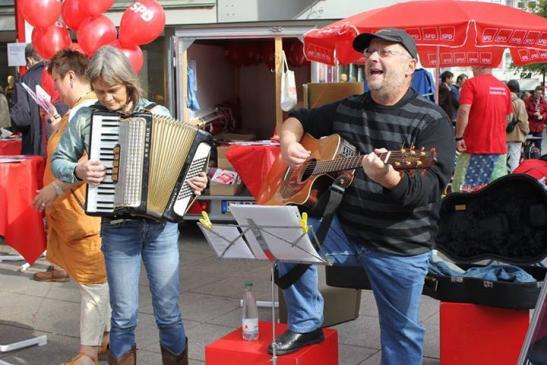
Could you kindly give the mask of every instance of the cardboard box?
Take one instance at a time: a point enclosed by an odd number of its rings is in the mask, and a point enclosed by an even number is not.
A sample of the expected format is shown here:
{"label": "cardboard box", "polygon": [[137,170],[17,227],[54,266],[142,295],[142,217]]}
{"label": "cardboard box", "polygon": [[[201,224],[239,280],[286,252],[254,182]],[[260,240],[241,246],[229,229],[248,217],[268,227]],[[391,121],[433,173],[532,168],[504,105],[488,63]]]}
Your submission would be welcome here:
{"label": "cardboard box", "polygon": [[237,194],[241,189],[242,185],[241,180],[238,174],[234,171],[225,169],[218,168],[214,168],[209,170],[209,175],[210,179],[209,186],[209,195],[226,195],[231,196]]}
{"label": "cardboard box", "polygon": [[307,108],[313,108],[337,101],[349,96],[362,94],[364,91],[364,84],[355,82],[342,82],[340,83],[308,83],[303,85],[304,101],[304,106]]}
{"label": "cardboard box", "polygon": [[227,169],[234,170],[233,166],[232,165],[228,160],[225,155],[226,151],[230,146],[228,145],[220,145],[218,146],[217,147],[217,167],[223,169]]}
{"label": "cardboard box", "polygon": [[242,189],[242,184],[240,183],[230,184],[226,184],[218,183],[210,180],[209,185],[209,195],[226,196],[231,196],[235,195],[241,191]]}
{"label": "cardboard box", "polygon": [[217,158],[217,167],[223,169],[235,170],[232,164],[225,158]]}

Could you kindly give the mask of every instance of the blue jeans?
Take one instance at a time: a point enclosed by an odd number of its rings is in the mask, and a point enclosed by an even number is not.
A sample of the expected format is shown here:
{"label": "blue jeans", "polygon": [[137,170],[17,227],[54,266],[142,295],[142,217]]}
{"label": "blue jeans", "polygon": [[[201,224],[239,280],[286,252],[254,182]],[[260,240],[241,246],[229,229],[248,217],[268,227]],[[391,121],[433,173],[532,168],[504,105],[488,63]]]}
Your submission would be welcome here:
{"label": "blue jeans", "polygon": [[139,281],[142,258],[147,273],[156,323],[159,329],[160,345],[176,355],[184,352],[186,336],[179,307],[180,284],[178,239],[179,235],[177,223],[157,222],[144,219],[132,219],[114,224],[104,218],[101,226],[102,242],[102,249],[105,259],[112,311],[110,342],[110,350],[118,359],[135,345],[135,331],[138,319]]}
{"label": "blue jeans", "polygon": [[[429,252],[414,256],[397,256],[380,252],[350,241],[343,231],[338,219],[334,217],[330,229],[321,247],[321,254],[334,260],[335,265],[362,266],[367,272],[378,308],[381,333],[382,365],[422,365],[424,329],[419,321],[419,310],[421,295],[431,253]],[[318,288],[317,267],[311,266],[297,282],[283,292],[288,311],[288,326],[291,331],[302,333],[309,332],[321,327],[323,320],[323,299]],[[281,276],[293,265],[280,263],[277,267]],[[318,221],[314,220],[311,225],[318,226]]]}

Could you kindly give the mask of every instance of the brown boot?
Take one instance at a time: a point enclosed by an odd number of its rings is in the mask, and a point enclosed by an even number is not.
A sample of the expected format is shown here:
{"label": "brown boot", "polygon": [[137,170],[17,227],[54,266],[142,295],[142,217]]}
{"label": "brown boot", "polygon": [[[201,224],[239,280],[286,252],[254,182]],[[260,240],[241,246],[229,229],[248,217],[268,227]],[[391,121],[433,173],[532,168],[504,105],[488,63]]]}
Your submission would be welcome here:
{"label": "brown boot", "polygon": [[161,347],[162,360],[162,364],[165,365],[188,365],[188,340],[186,337],[186,345],[185,350],[181,354],[177,356],[173,354],[168,350],[163,347]]}
{"label": "brown boot", "polygon": [[136,365],[136,346],[133,346],[132,349],[127,352],[117,359],[115,357],[112,353],[113,352],[109,351],[108,360],[108,364],[111,365]]}

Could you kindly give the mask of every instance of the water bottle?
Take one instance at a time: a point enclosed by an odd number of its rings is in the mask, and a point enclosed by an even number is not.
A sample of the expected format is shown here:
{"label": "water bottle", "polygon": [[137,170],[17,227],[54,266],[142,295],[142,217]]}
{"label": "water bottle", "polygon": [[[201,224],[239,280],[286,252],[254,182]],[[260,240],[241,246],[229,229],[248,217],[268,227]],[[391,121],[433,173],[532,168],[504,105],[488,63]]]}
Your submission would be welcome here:
{"label": "water bottle", "polygon": [[255,297],[252,290],[253,283],[248,281],[245,283],[245,287],[243,299],[242,322],[242,334],[243,340],[248,341],[254,341],[258,340],[259,333],[258,316],[258,311]]}

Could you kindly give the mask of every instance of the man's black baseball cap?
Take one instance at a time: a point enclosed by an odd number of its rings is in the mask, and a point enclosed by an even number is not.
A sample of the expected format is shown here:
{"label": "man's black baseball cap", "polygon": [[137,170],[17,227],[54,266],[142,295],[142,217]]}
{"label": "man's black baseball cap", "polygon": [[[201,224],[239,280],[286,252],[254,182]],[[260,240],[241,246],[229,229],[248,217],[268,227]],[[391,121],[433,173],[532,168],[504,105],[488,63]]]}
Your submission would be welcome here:
{"label": "man's black baseball cap", "polygon": [[370,42],[374,39],[381,39],[386,41],[398,43],[402,45],[410,54],[412,58],[417,59],[417,50],[415,42],[413,38],[405,31],[401,29],[395,28],[385,28],[381,29],[374,33],[361,33],[354,39],[353,44],[354,49],[359,52],[363,52],[369,46]]}

